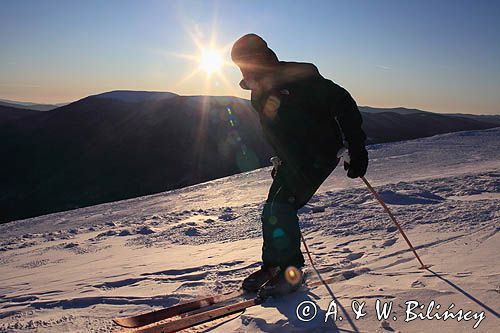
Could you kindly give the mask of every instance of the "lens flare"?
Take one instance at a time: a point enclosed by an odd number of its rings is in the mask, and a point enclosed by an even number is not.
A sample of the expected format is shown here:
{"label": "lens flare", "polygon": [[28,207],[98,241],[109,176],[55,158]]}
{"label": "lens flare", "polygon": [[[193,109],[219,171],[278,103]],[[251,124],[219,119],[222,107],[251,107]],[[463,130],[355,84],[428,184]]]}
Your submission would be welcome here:
{"label": "lens flare", "polygon": [[286,268],[285,273],[285,278],[289,284],[290,283],[291,285],[295,285],[299,284],[302,278],[302,274],[297,268],[293,266],[290,266]]}

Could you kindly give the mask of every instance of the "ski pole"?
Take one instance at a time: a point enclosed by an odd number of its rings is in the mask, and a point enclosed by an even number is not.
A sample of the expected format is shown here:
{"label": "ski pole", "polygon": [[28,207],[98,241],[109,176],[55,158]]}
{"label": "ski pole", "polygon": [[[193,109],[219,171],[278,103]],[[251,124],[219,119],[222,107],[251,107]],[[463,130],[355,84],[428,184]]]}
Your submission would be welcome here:
{"label": "ski pole", "polygon": [[[430,267],[430,266],[424,264],[418,255],[415,249],[394,216],[388,207],[380,196],[363,175],[361,178],[375,198],[381,205],[388,214],[407,243],[409,247],[412,251],[416,258],[419,262],[421,266],[419,269],[426,269]],[[337,158],[342,158],[348,165],[350,162],[350,157],[346,148],[347,147],[342,147],[337,154]]]}
{"label": "ski pole", "polygon": [[359,331],[355,324],[347,312],[337,299],[329,286],[327,281],[324,280],[319,271],[316,267],[304,237],[301,231],[300,235],[302,242],[304,246],[311,265],[318,276],[319,279],[324,286],[331,297],[331,300],[334,300],[344,314],[344,319],[345,317],[355,332],[359,332]]}

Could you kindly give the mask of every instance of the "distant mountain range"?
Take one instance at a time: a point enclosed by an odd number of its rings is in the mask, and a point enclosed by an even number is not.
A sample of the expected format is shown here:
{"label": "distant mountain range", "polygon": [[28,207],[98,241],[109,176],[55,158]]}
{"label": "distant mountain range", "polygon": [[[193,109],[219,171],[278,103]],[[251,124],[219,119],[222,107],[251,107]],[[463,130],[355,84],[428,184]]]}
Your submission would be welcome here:
{"label": "distant mountain range", "polygon": [[4,106],[9,107],[25,109],[39,111],[49,111],[54,109],[68,104],[69,103],[47,104],[34,103],[26,102],[22,102],[3,99],[0,99],[0,106]]}
{"label": "distant mountain range", "polygon": [[362,112],[369,113],[394,112],[393,113],[406,114],[421,113],[425,113],[429,111],[425,111],[417,109],[411,109],[402,107],[392,108],[378,108],[366,106],[359,106],[359,107]]}
{"label": "distant mountain range", "polygon": [[437,113],[415,109],[410,109],[402,107],[394,108],[377,108],[366,106],[360,106],[359,108],[361,112],[366,113],[370,113],[374,114],[388,112],[392,113],[396,113],[404,115],[415,114],[436,114],[446,116],[466,118],[471,119],[499,124],[500,124],[500,115],[478,115],[474,114],[448,113]]}
{"label": "distant mountain range", "polygon": [[[275,154],[262,137],[259,121],[248,100],[226,96],[181,96],[166,92],[113,91],[84,98],[78,101],[43,112],[0,105],[0,152],[3,162],[0,177],[0,218],[1,222],[139,196],[182,187],[269,165],[269,158]],[[500,116],[450,115],[401,108],[393,109],[380,109],[361,107],[369,143],[376,143],[403,140],[462,130],[484,129],[500,126]]]}

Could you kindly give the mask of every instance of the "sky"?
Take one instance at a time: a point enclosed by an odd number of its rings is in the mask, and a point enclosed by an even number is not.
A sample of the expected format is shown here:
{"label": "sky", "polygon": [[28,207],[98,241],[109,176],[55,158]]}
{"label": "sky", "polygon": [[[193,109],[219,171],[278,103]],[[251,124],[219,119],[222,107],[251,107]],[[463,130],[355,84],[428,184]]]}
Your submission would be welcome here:
{"label": "sky", "polygon": [[[238,86],[241,74],[230,60],[230,46],[242,35],[253,32],[263,37],[281,60],[314,63],[323,76],[346,88],[360,105],[379,107],[404,107],[451,113],[500,114],[500,1],[469,0],[341,1],[278,1],[188,1],[112,1],[59,1],[1,0],[0,21],[0,98],[30,102],[53,103],[73,101],[90,95],[118,89],[168,91],[184,95],[230,95],[249,98],[251,94]],[[209,75],[199,67],[200,46],[207,48],[211,45],[220,52],[225,63],[219,72]]]}

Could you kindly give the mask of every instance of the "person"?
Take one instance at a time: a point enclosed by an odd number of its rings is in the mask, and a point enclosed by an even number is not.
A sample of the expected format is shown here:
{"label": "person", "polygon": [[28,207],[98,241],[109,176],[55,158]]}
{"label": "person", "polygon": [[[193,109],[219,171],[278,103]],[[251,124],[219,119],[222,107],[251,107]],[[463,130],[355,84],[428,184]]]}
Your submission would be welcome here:
{"label": "person", "polygon": [[306,204],[339,163],[337,152],[347,143],[351,163],[343,166],[348,170],[347,177],[354,178],[364,176],[368,165],[368,155],[365,145],[366,136],[362,128],[362,118],[355,101],[346,90],[320,74],[316,66],[309,63],[290,62],[280,61],[264,40],[258,35],[251,33],[243,36],[234,43],[231,52],[231,59],[240,68],[243,78],[240,83],[241,88],[251,91],[251,105],[258,114],[261,126],[266,140],[276,152],[277,157],[273,158],[274,167],[272,173],[273,180],[261,215],[263,239],[261,268],[244,279],[242,286],[245,290],[259,291],[267,296],[284,294],[296,290],[304,280],[303,274],[304,258],[300,249],[301,235],[297,216],[298,210]]}

